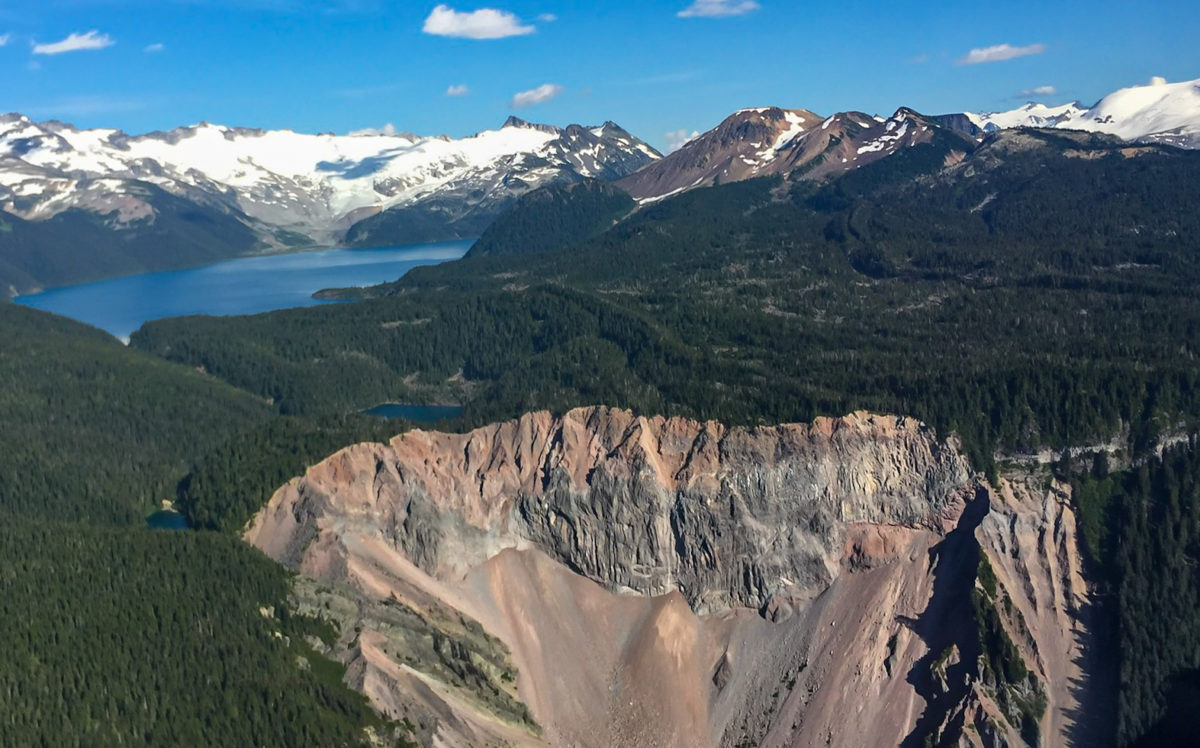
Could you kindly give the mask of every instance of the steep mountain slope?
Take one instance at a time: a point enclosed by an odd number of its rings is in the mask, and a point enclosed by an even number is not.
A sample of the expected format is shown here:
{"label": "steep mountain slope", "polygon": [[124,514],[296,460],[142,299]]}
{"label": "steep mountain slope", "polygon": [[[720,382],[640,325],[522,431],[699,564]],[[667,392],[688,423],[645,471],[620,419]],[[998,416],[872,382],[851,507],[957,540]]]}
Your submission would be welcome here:
{"label": "steep mountain slope", "polygon": [[712,184],[716,181],[731,182],[749,178],[769,168],[793,140],[819,124],[822,117],[804,109],[788,110],[773,107],[740,110],[731,115],[715,128],[690,141],[677,151],[669,155],[653,168],[645,168],[618,182],[619,186],[639,200],[654,198],[661,199],[693,187]]}
{"label": "steep mountain slope", "polygon": [[83,282],[100,278],[206,264],[253,251],[262,245],[243,214],[224,205],[197,203],[146,182],[130,181],[121,183],[122,194],[111,202],[101,201],[113,211],[102,213],[103,208],[69,208],[46,218],[31,220],[0,211],[0,296],[9,297],[51,286]]}
{"label": "steep mountain slope", "polygon": [[[461,139],[394,134],[336,136],[231,128],[206,124],[132,137],[118,130],[81,130],[59,122],[34,123],[22,115],[0,116],[0,211],[28,222],[23,255],[7,230],[0,234],[0,260],[10,266],[8,284],[25,290],[33,283],[62,283],[78,279],[59,273],[41,273],[35,255],[49,255],[44,262],[72,264],[79,276],[187,265],[206,259],[195,256],[164,203],[182,204],[192,221],[219,225],[200,242],[226,258],[252,249],[338,243],[385,244],[478,235],[501,210],[526,191],[548,184],[620,177],[659,157],[655,151],[610,121],[598,127],[552,127],[510,118],[501,128]],[[141,267],[109,257],[117,246],[154,246],[159,257],[144,258]],[[64,234],[52,219],[71,213],[83,214],[88,230]],[[78,249],[55,251],[55,245],[92,245],[99,236],[94,263]]]}
{"label": "steep mountain slope", "polygon": [[937,140],[945,142],[947,152],[958,150],[958,159],[975,145],[969,138],[905,107],[886,120],[857,112],[839,113],[825,119],[807,110],[787,110],[769,107],[737,111],[714,129],[688,142],[679,150],[615,183],[642,203],[655,202],[694,188],[779,174],[818,179],[840,174],[885,158],[901,150]]}
{"label": "steep mountain slope", "polygon": [[1200,148],[1200,79],[1170,83],[1161,78],[1155,78],[1147,85],[1128,87],[1107,95],[1092,107],[1085,107],[1077,103],[1049,106],[1032,102],[1013,111],[981,114],[965,113],[965,117],[978,128],[986,132],[1013,127],[1048,127],[1107,133],[1132,141],[1158,142],[1186,148]]}
{"label": "steep mountain slope", "polygon": [[472,256],[500,253],[535,253],[549,250],[568,243],[582,241],[602,233],[631,212],[637,206],[629,195],[613,185],[595,180],[579,183],[538,189],[520,198],[514,206],[491,223],[468,252]]}
{"label": "steep mountain slope", "polygon": [[138,523],[162,498],[170,497],[193,455],[271,417],[266,403],[203,374],[130,349],[107,334],[78,322],[10,303],[0,302],[0,382],[0,419],[6,425],[0,434],[0,513],[114,524]]}
{"label": "steep mountain slope", "polygon": [[[1078,704],[1071,693],[1056,694],[1040,708],[1014,708],[1011,693],[1044,694],[1043,679],[1066,677],[1065,665],[1023,650],[1036,675],[1020,685],[985,680],[974,659],[979,646],[969,601],[980,553],[974,530],[988,510],[989,494],[954,448],[911,419],[860,414],[803,425],[736,429],[718,423],[636,416],[626,411],[587,407],[556,417],[541,412],[464,434],[410,432],[383,444],[362,444],[343,450],[280,489],[246,531],[249,542],[350,600],[385,601],[433,620],[464,616],[503,643],[517,677],[512,697],[525,702],[537,727],[516,735],[484,697],[490,687],[458,682],[395,641],[395,625],[360,614],[338,615],[343,659],[364,662],[364,689],[385,713],[435,723],[434,739],[455,743],[503,737],[527,745],[898,745],[935,732],[963,736],[966,704],[982,710],[965,718],[980,735],[1002,736],[1015,746],[1024,720],[1033,742],[1063,746],[1067,736],[1058,721]],[[1043,569],[1036,551],[1018,595],[1033,587],[1040,596],[1083,595],[1080,579],[1059,574],[1056,557]],[[1074,629],[1049,623],[1021,629],[1013,612],[1003,631],[1022,632],[1053,652],[1072,652]],[[1009,502],[1033,532],[1061,519]],[[1010,536],[1001,522],[987,552],[1002,555]],[[1069,527],[1054,540],[1073,554],[1075,540]],[[936,663],[945,650],[962,651],[955,664]]]}

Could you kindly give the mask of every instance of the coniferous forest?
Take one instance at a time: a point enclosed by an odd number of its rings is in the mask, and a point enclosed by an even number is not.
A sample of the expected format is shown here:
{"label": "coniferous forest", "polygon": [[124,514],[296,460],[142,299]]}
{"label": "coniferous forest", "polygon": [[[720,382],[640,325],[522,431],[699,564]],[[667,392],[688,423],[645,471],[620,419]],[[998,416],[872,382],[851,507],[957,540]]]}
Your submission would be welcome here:
{"label": "coniferous forest", "polygon": [[290,573],[233,535],[208,532],[159,532],[146,529],[145,516],[174,494],[195,456],[270,421],[267,403],[193,370],[132,351],[105,334],[81,324],[11,304],[0,304],[0,382],[0,643],[0,744],[17,746],[218,745],[360,745],[373,733],[387,744],[401,742],[408,731],[386,723],[342,679],[345,669],[314,651],[308,638],[321,627],[289,614]]}
{"label": "coniferous forest", "polygon": [[[1076,497],[1087,545],[1109,596],[1120,672],[1114,730],[1121,746],[1163,735],[1185,702],[1200,660],[1196,532],[1200,518],[1197,449],[1192,441],[1155,456],[1162,441],[1195,432],[1200,412],[1200,309],[1194,291],[1200,278],[1200,154],[1147,145],[1133,157],[1104,138],[1067,140],[1044,132],[1019,149],[997,136],[970,178],[948,178],[938,170],[948,155],[930,143],[825,184],[767,178],[699,190],[640,209],[600,188],[561,190],[523,201],[489,231],[486,250],[364,292],[338,292],[361,301],[239,318],[190,317],[149,322],[126,347],[96,330],[39,312],[0,304],[0,369],[6,385],[0,395],[0,640],[0,732],[21,744],[356,744],[371,730],[402,741],[405,729],[385,723],[341,682],[341,669],[312,650],[313,622],[290,617],[287,574],[234,536],[279,485],[342,445],[386,438],[408,425],[359,415],[378,402],[459,402],[465,411],[451,426],[476,426],[529,411],[601,404],[748,424],[798,421],[860,409],[911,414],[960,439],[975,467],[995,478],[999,463],[1016,453],[1119,442],[1133,468],[1077,476]],[[164,499],[174,500],[195,531],[150,533],[142,519]]]}

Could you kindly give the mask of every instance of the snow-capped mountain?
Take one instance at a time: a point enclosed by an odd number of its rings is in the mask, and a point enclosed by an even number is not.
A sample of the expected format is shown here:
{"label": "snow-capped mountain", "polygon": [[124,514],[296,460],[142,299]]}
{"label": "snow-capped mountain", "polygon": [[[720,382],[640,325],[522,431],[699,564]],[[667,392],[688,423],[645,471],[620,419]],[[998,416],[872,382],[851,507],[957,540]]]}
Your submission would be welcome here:
{"label": "snow-capped mountain", "polygon": [[[27,220],[44,221],[74,208],[104,216],[113,228],[154,221],[155,207],[146,197],[146,185],[240,218],[267,244],[339,243],[356,222],[393,209],[433,211],[425,225],[441,224],[444,236],[469,235],[521,194],[544,184],[588,178],[615,179],[659,158],[659,153],[611,122],[597,127],[535,125],[511,117],[501,128],[458,139],[401,134],[311,135],[284,130],[266,131],[205,124],[136,136],[109,129],[81,130],[59,122],[38,123],[16,114],[0,116],[0,210]],[[406,240],[427,239],[416,232],[399,237]],[[384,243],[393,239],[376,233],[373,237]]]}
{"label": "snow-capped mountain", "polygon": [[983,132],[990,132],[1017,127],[1027,127],[1050,128],[1080,115],[1087,110],[1076,102],[1057,106],[1049,106],[1034,102],[1030,102],[1016,109],[1003,112],[983,113],[965,112],[964,116]]}
{"label": "snow-capped mountain", "polygon": [[653,202],[698,187],[776,174],[786,174],[814,179],[842,173],[882,159],[903,149],[945,136],[950,146],[965,152],[973,146],[968,137],[904,107],[887,119],[858,112],[843,112],[825,118],[805,109],[765,107],[736,111],[715,128],[685,144],[682,148],[615,183],[642,203]]}
{"label": "snow-capped mountain", "polygon": [[1153,78],[1149,84],[1121,89],[1106,96],[1090,108],[1074,103],[1053,107],[1032,103],[1011,111],[995,113],[964,113],[965,117],[982,131],[1020,127],[1038,127],[1082,130],[1112,134],[1127,140],[1165,143],[1188,148],[1200,148],[1200,79],[1170,83],[1162,78]]}

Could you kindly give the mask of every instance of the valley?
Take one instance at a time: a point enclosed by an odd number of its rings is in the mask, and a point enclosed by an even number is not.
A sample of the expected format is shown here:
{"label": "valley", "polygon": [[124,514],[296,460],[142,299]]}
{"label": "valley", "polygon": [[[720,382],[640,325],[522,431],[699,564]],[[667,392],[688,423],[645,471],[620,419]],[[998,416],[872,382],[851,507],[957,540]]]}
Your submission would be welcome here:
{"label": "valley", "polygon": [[[0,305],[0,513],[4,567],[0,574],[0,731],[22,744],[770,746],[1141,746],[1177,741],[1197,661],[1200,369],[1198,151],[1190,150],[1196,82],[1152,82],[1086,106],[928,116],[903,106],[890,117],[775,107],[742,108],[665,156],[615,125],[551,127],[512,117],[502,128],[455,140],[385,132],[336,136],[201,125],[139,136],[8,115],[0,124],[0,277],[13,291],[62,286]],[[146,516],[171,501],[186,531],[147,530]]]}

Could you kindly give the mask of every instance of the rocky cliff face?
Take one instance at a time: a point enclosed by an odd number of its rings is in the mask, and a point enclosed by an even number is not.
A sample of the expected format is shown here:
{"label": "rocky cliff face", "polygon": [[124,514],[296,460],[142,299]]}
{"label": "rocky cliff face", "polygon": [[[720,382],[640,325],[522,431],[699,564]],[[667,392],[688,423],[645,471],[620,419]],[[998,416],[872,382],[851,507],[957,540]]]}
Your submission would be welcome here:
{"label": "rocky cliff face", "polygon": [[504,549],[535,546],[563,564],[610,589],[654,596],[678,589],[696,612],[709,613],[736,607],[763,608],[776,599],[807,599],[828,587],[838,573],[847,528],[858,522],[939,530],[953,521],[975,488],[963,456],[936,440],[929,429],[910,419],[860,414],[803,425],[742,429],[681,419],[643,418],[626,411],[593,408],[574,410],[559,418],[541,412],[462,435],[412,431],[385,445],[360,445],[344,450],[282,489],[256,519],[248,538],[294,565],[304,563],[312,540],[329,538],[331,515],[339,517],[337,532],[354,531],[384,538],[432,577],[459,577]]}
{"label": "rocky cliff face", "polygon": [[[1081,651],[1071,612],[1087,594],[1067,570],[1074,536],[1060,503],[1010,489],[997,493],[980,483],[958,451],[916,420],[859,413],[806,425],[747,428],[588,407],[558,417],[542,412],[461,434],[412,431],[383,444],[361,444],[342,450],[281,488],[247,529],[246,539],[318,583],[300,604],[335,617],[343,634],[334,654],[353,666],[355,682],[383,712],[415,721],[428,740],[439,744],[892,746],[927,736],[990,735],[995,745],[1021,743],[1020,697],[1042,693],[1041,680],[1071,676],[1070,659],[1044,653]],[[972,601],[981,544],[1000,578],[991,594],[1012,600],[1000,623],[1031,665],[1032,681],[1005,687],[984,682]],[[1060,744],[1078,694],[1052,689],[1047,712],[1032,712],[1047,745]],[[1049,532],[1051,561],[1013,568],[1003,554]]]}

